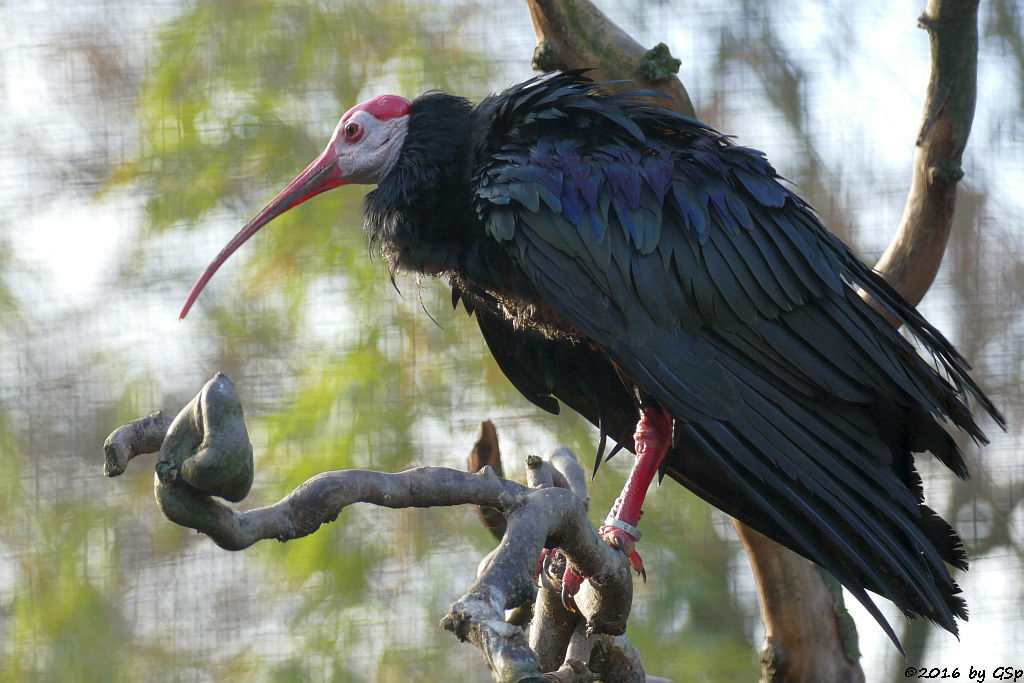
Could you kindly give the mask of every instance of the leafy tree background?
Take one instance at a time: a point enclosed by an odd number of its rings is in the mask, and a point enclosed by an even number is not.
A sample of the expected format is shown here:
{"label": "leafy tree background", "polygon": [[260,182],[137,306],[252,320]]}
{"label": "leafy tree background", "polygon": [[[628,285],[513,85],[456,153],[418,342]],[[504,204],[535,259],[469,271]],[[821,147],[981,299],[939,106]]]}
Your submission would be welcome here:
{"label": "leafy tree background", "polygon": [[[534,38],[525,5],[476,1],[189,2],[88,1],[0,6],[0,289],[0,677],[6,680],[435,680],[480,680],[487,675],[480,655],[435,626],[493,544],[469,509],[394,512],[358,507],[312,537],[231,554],[163,519],[153,504],[147,458],[113,482],[100,476],[100,444],[112,427],[158,408],[176,410],[218,369],[238,384],[257,456],[257,480],[246,506],[270,502],[318,471],[355,467],[396,470],[428,462],[460,467],[482,418],[495,419],[511,476],[521,475],[524,455],[564,442],[589,463],[597,447],[594,431],[572,416],[548,417],[519,397],[490,360],[470,318],[450,307],[442,286],[401,277],[393,288],[382,261],[369,259],[359,226],[360,190],[348,188],[329,193],[279,219],[225,266],[185,324],[175,319],[191,281],[235,230],[320,150],[344,109],[373,94],[438,88],[476,98],[528,77]],[[926,35],[913,28],[920,6],[909,2],[599,2],[643,44],[669,43],[703,119],[767,154],[837,231],[873,263],[897,222],[907,184],[928,64]],[[1022,17],[1013,0],[983,2],[978,113],[968,149],[952,245],[923,311],[955,340],[1013,427],[982,454],[969,443],[974,480],[956,486],[936,468],[924,467],[933,506],[958,522],[975,559],[963,582],[973,615],[960,642],[891,613],[911,653],[904,662],[867,619],[860,630],[868,680],[902,680],[905,666],[1023,666],[1024,468],[1021,458],[1024,265],[1024,110]],[[750,572],[726,519],[672,483],[648,499],[643,554],[652,579],[638,588],[629,633],[650,671],[680,681],[754,680],[761,633]],[[617,457],[593,484],[595,522],[615,497],[628,463]]]}

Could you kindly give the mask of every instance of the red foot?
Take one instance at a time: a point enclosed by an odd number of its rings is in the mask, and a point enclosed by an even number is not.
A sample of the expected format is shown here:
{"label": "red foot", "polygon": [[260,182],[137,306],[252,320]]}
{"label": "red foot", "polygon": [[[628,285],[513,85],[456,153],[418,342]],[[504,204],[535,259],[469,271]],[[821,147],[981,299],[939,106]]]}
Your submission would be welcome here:
{"label": "red foot", "polygon": [[646,583],[646,572],[640,555],[635,549],[635,544],[639,539],[617,527],[605,525],[600,528],[599,533],[608,545],[619,550],[629,557],[630,564],[632,569],[642,576],[643,579]]}
{"label": "red foot", "polygon": [[[583,581],[583,577],[575,573],[562,554],[560,558],[566,565],[561,577],[561,601],[564,607],[571,612],[575,612],[576,610],[573,598],[579,591]],[[543,571],[553,577],[552,565],[560,554],[557,548],[553,549],[544,548],[537,566],[534,571],[535,582]],[[553,570],[557,571],[557,564]],[[538,582],[539,587],[543,584]]]}
{"label": "red foot", "polygon": [[577,612],[573,598],[579,591],[582,584],[583,578],[575,573],[570,565],[567,564],[562,578],[561,601],[564,607],[571,612]]}

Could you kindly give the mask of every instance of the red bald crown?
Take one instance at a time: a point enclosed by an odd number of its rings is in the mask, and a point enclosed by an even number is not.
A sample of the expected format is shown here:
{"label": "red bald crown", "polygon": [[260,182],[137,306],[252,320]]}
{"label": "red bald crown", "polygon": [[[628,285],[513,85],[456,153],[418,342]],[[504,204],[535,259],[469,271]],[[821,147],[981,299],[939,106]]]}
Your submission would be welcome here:
{"label": "red bald crown", "polygon": [[411,102],[403,97],[395,95],[382,95],[356,105],[346,112],[342,118],[343,123],[358,111],[365,111],[381,121],[403,116],[409,113]]}

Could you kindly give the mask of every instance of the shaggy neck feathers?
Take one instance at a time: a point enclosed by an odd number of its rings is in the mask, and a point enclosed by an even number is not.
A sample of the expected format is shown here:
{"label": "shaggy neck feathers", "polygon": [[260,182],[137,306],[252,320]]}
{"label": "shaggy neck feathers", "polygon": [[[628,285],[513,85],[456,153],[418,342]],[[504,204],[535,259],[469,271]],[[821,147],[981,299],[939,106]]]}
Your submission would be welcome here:
{"label": "shaggy neck feathers", "polygon": [[458,267],[459,251],[472,246],[472,197],[468,194],[470,165],[468,138],[472,125],[472,107],[466,99],[432,91],[417,98],[410,107],[407,134],[401,151],[392,169],[380,182],[377,189],[367,195],[364,205],[365,227],[371,246],[381,251],[393,272],[397,270],[434,274],[451,271]]}

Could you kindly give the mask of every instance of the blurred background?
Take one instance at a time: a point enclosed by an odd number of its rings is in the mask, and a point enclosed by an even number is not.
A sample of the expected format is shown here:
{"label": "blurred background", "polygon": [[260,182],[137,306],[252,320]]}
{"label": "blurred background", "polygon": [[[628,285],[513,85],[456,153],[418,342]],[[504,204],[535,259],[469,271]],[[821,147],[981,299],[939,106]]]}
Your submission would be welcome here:
{"label": "blurred background", "polygon": [[[235,379],[256,453],[256,483],[243,508],[272,503],[317,471],[357,467],[394,471],[425,463],[461,467],[483,419],[495,420],[510,477],[522,477],[524,457],[560,443],[572,447],[589,469],[597,435],[578,418],[546,415],[518,396],[490,360],[472,320],[452,310],[443,284],[402,277],[393,288],[381,259],[371,259],[360,230],[361,189],[344,187],[275,220],[222,269],[185,323],[176,318],[191,283],[232,234],[322,149],[342,111],[383,91],[411,96],[435,87],[476,99],[530,76],[534,36],[526,4],[474,1],[205,2],[83,0],[0,4],[0,604],[0,679],[9,680],[489,681],[483,657],[436,626],[494,544],[470,509],[394,511],[357,506],[310,538],[230,553],[163,518],[152,500],[152,456],[138,458],[118,480],[102,477],[102,442],[117,425],[161,408],[174,413],[219,369]],[[642,44],[668,43],[703,120],[761,150],[869,264],[881,254],[902,213],[929,65],[928,36],[916,27],[920,2],[778,0],[602,1],[597,4]],[[976,376],[1010,420],[1008,435],[985,423],[994,443],[983,451],[966,442],[974,479],[961,484],[922,458],[930,504],[958,526],[972,554],[972,570],[961,579],[972,613],[959,641],[923,623],[909,623],[884,604],[910,655],[903,660],[876,626],[858,611],[864,667],[869,681],[903,681],[905,667],[1024,667],[1024,462],[1021,451],[1024,296],[1024,35],[1020,6],[1012,0],[982,2],[978,108],[957,206],[958,221],[941,274],[921,307],[974,363]],[[647,499],[643,552],[651,580],[638,586],[628,635],[643,653],[648,672],[683,681],[756,681],[762,632],[750,570],[727,519],[671,482]],[[595,523],[614,500],[629,462],[621,456],[602,471],[592,490]]]}

